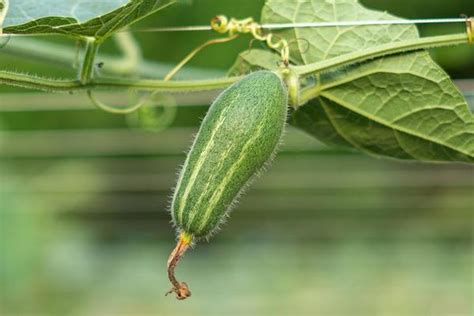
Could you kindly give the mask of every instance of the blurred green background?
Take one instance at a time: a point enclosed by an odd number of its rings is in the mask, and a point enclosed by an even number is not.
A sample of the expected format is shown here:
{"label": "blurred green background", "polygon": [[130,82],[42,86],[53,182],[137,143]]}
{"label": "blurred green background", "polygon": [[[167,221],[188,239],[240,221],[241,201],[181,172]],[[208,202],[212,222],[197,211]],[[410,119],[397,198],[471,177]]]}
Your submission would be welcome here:
{"label": "blurred green background", "polygon": [[[189,252],[177,270],[178,278],[187,281],[193,293],[192,299],[182,302],[163,295],[170,287],[165,271],[166,261],[175,241],[167,208],[179,166],[207,107],[198,96],[180,96],[177,108],[168,100],[162,100],[167,106],[148,110],[139,122],[137,115],[119,116],[95,110],[83,94],[48,94],[1,86],[0,96],[0,315],[324,315],[465,316],[474,314],[473,245],[474,167],[458,164],[404,163],[326,147],[298,130],[289,129],[281,151],[269,171],[252,186],[219,234]],[[49,37],[45,39],[13,38],[0,52],[0,68],[61,77],[75,76],[71,63],[37,62],[47,58],[40,52],[51,44],[64,45],[73,50],[76,44],[68,38]],[[258,16],[263,0],[228,1],[200,0],[171,8],[133,27],[206,24],[212,16],[222,13],[235,17]],[[199,33],[135,33],[146,59],[157,61],[156,76],[162,76],[190,50],[215,34]],[[408,18],[455,17],[462,13],[474,15],[472,0],[445,1],[411,0],[361,1],[370,7]],[[218,45],[205,50],[179,75],[183,78],[215,77],[225,72],[239,52],[248,47],[249,37],[243,37],[232,43]],[[432,50],[433,56],[460,85],[474,108],[474,50],[471,45]],[[423,26],[422,35],[463,32],[463,25],[449,26]],[[100,53],[117,54],[116,44],[110,39]],[[104,99],[120,104],[127,95],[103,94]],[[20,54],[19,48],[30,45],[38,60]]]}

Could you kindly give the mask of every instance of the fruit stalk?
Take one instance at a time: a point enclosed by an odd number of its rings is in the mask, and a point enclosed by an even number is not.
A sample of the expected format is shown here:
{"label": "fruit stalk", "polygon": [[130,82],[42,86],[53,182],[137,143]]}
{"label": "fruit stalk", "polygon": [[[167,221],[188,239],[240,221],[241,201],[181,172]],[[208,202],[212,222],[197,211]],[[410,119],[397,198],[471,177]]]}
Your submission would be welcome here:
{"label": "fruit stalk", "polygon": [[166,294],[167,295],[174,292],[178,300],[183,300],[192,295],[186,283],[178,281],[175,276],[175,269],[179,261],[182,257],[191,244],[192,240],[192,236],[185,233],[181,233],[178,240],[177,244],[175,248],[170,255],[167,263],[168,277],[170,281],[173,286]]}

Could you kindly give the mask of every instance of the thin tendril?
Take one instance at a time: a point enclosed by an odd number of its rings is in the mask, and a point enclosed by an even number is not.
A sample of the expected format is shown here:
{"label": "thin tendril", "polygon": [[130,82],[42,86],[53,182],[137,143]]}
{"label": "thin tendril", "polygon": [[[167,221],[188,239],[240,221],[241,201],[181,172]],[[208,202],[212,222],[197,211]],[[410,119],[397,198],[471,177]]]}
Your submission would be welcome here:
{"label": "thin tendril", "polygon": [[210,45],[219,43],[223,43],[234,40],[238,35],[238,33],[227,38],[223,38],[213,39],[206,42],[197,47],[192,51],[178,64],[165,76],[164,81],[168,81],[169,80],[191,59],[199,52],[203,49]]}
{"label": "thin tendril", "polygon": [[87,90],[87,93],[89,98],[96,107],[107,112],[115,114],[128,114],[133,112],[137,110],[143,106],[154,96],[155,96],[157,92],[153,92],[149,94],[143,98],[138,102],[132,106],[127,108],[118,108],[110,106],[102,102],[96,98],[93,94],[92,90]]}

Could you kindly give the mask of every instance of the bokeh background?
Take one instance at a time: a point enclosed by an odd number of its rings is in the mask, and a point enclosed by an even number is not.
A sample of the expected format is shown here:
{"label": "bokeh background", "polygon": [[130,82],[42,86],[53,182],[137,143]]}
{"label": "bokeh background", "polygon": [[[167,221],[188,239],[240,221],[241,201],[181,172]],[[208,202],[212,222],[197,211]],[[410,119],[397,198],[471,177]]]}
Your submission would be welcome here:
{"label": "bokeh background", "polygon": [[[207,106],[200,96],[181,96],[177,107],[169,97],[162,101],[163,107],[151,108],[141,115],[117,116],[94,109],[83,94],[48,94],[0,86],[0,315],[321,315],[466,316],[474,314],[473,252],[474,170],[472,166],[456,164],[405,163],[327,147],[297,130],[289,129],[283,147],[270,170],[253,185],[220,233],[208,243],[202,243],[188,253],[177,270],[179,279],[187,281],[193,292],[193,297],[183,303],[163,294],[170,288],[165,269],[168,254],[174,246],[175,238],[167,208],[176,173]],[[72,59],[56,57],[73,55],[75,44],[71,39],[58,37],[36,38],[11,38],[0,51],[0,68],[65,78],[75,76]],[[206,24],[213,15],[222,13],[237,17],[258,16],[264,1],[246,0],[234,1],[200,0],[171,8],[133,27]],[[156,78],[162,76],[189,51],[215,34],[203,33],[135,33],[145,58],[156,62],[151,68]],[[474,15],[472,0],[445,1],[441,0],[365,0],[367,6],[409,18],[456,17],[462,13]],[[249,47],[249,37],[243,37],[232,43],[217,45],[198,55],[179,77],[184,78],[215,77],[224,74],[239,52]],[[432,55],[460,86],[474,109],[474,47],[463,46],[432,50]],[[462,25],[420,27],[423,35],[462,32]],[[117,56],[117,44],[109,39],[100,52]],[[120,104],[127,95],[103,94],[105,100]],[[54,51],[50,45],[64,45]]]}

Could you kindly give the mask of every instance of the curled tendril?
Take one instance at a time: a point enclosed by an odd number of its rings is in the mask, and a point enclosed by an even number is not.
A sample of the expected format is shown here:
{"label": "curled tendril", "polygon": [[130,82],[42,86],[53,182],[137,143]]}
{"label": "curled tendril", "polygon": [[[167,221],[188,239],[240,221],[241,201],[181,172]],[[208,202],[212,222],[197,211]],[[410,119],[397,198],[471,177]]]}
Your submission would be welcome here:
{"label": "curled tendril", "polygon": [[[211,21],[211,28],[216,31],[223,34],[228,33],[230,37],[224,38],[213,39],[204,43],[197,47],[192,51],[165,76],[164,81],[171,80],[176,73],[199,52],[203,49],[212,44],[228,42],[236,38],[239,34],[250,33],[255,39],[266,43],[268,47],[280,51],[283,67],[287,68],[289,64],[289,43],[284,39],[271,33],[267,34],[263,33],[261,25],[253,20],[253,18],[248,18],[240,20],[234,18],[228,19],[226,16],[220,15],[215,17]],[[87,92],[89,98],[96,107],[108,112],[118,114],[126,114],[131,113],[139,109],[148,102],[149,99],[156,94],[152,93],[135,104],[126,108],[118,108],[105,104],[96,98],[90,89]]]}
{"label": "curled tendril", "polygon": [[151,98],[155,96],[157,92],[155,92],[151,93],[144,97],[136,103],[131,106],[124,108],[119,108],[112,106],[106,104],[96,98],[93,94],[92,90],[87,90],[87,94],[92,103],[98,108],[104,111],[115,114],[128,114],[133,112],[139,109],[146,104],[151,100]]}
{"label": "curled tendril", "polygon": [[131,115],[127,116],[127,121],[130,126],[139,128],[148,131],[159,132],[165,129],[171,125],[175,118],[177,113],[177,106],[174,98],[163,95],[159,95],[159,100],[156,101],[156,106],[152,106],[152,104],[146,104],[136,111]]}
{"label": "curled tendril", "polygon": [[253,18],[248,18],[240,20],[234,18],[228,19],[226,16],[220,15],[215,17],[211,21],[211,28],[216,31],[223,34],[227,33],[231,36],[243,33],[250,33],[256,39],[260,41],[266,42],[268,47],[279,51],[284,65],[289,66],[289,45],[286,40],[271,33],[267,34],[263,33],[261,25],[253,20]]}

